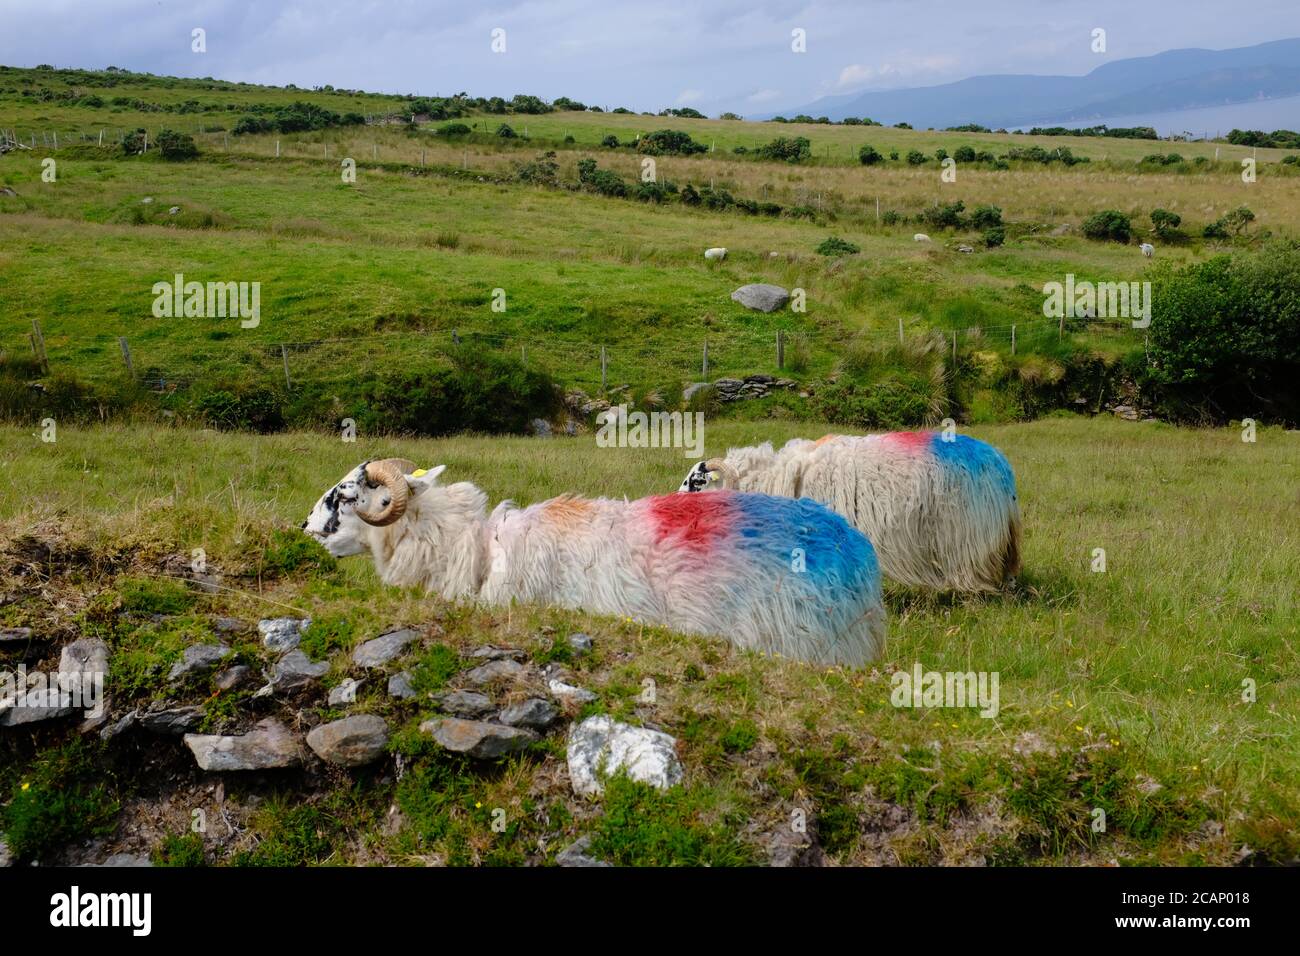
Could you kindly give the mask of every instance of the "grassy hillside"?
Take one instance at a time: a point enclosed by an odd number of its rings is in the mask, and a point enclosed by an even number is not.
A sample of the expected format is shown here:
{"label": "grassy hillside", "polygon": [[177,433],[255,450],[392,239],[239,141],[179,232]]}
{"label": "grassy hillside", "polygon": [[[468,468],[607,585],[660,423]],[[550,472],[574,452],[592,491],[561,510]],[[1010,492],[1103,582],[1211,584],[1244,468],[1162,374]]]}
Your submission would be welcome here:
{"label": "grassy hillside", "polygon": [[[201,841],[209,861],[253,861],[284,852],[283,862],[546,862],[580,833],[621,833],[607,851],[626,863],[763,860],[765,842],[799,808],[808,814],[830,859],[843,863],[1072,862],[1222,863],[1294,859],[1298,785],[1295,582],[1300,566],[1294,495],[1300,452],[1296,434],[1266,428],[1248,445],[1236,430],[1200,431],[1069,418],[976,432],[1005,449],[1016,470],[1026,521],[1024,573],[1014,595],[953,602],[889,587],[890,639],[883,660],[864,671],[814,668],[735,652],[719,641],[685,639],[631,622],[525,608],[473,611],[377,585],[367,559],[285,561],[285,547],[318,494],[364,457],[395,454],[448,466],[448,480],[474,479],[492,495],[530,502],[561,491],[632,496],[669,490],[686,461],[675,451],[597,449],[591,439],[458,439],[345,443],[312,433],[259,438],[148,428],[61,429],[53,445],[13,428],[1,429],[0,527],[10,562],[30,535],[56,546],[43,586],[12,575],[0,585],[17,599],[0,610],[0,625],[105,634],[115,646],[116,705],[207,698],[208,727],[232,727],[283,708],[195,688],[169,692],[161,677],[185,645],[209,638],[212,616],[307,615],[328,624],[318,649],[331,663],[330,686],[347,674],[349,648],[391,626],[437,621],[444,630],[389,668],[430,667],[444,645],[466,651],[485,642],[518,646],[547,661],[554,641],[577,629],[595,636],[596,654],[570,662],[579,681],[602,695],[592,709],[651,723],[682,739],[687,785],[675,798],[620,791],[599,805],[572,798],[562,774],[562,739],[496,768],[461,766],[427,749],[407,750],[405,784],[382,772],[352,778],[229,780],[225,805],[239,829],[213,828]],[[123,808],[101,824],[101,847],[160,853],[187,830],[187,814],[146,799],[154,772],[172,773],[179,806],[210,806],[180,741],[139,737],[115,743],[109,797]],[[925,669],[1000,672],[1001,714],[991,721],[966,710],[891,707],[890,674],[920,662]],[[154,625],[114,630],[97,608],[166,605],[160,558],[202,547],[228,589],[212,596],[181,596]],[[433,712],[427,699],[395,702],[372,677],[356,708],[410,728]],[[818,425],[710,425],[708,452],[738,443],[816,433]],[[0,801],[49,771],[49,758],[18,750],[0,764]],[[508,808],[510,832],[494,833],[485,806]],[[646,677],[658,686],[654,705],[639,700]],[[1090,829],[1096,806],[1108,813],[1105,833]],[[1092,571],[1095,547],[1106,549],[1106,572]],[[1242,701],[1245,679],[1258,685],[1255,703]],[[308,702],[309,723],[333,712]],[[154,739],[139,777],[127,775]],[[258,645],[240,646],[250,662],[265,653]],[[645,816],[628,828],[628,800]],[[304,844],[289,837],[301,827],[316,835]]]}

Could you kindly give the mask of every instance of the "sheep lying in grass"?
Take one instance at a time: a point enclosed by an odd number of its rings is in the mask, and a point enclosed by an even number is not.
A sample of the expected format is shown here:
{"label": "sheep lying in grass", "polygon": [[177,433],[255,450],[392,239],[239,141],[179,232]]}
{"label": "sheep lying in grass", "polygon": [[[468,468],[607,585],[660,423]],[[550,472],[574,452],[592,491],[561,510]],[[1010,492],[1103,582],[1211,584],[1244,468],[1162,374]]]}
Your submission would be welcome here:
{"label": "sheep lying in grass", "polygon": [[381,580],[390,585],[417,586],[451,599],[465,598],[489,604],[534,603],[629,617],[690,633],[723,636],[739,646],[815,663],[857,665],[876,659],[882,648],[886,630],[878,567],[870,542],[839,516],[815,502],[733,492],[696,496],[670,495],[627,501],[560,496],[522,509],[506,501],[487,514],[487,496],[471,483],[436,484],[442,465],[426,472],[398,458],[362,463],[319,500],[302,528],[337,558],[370,552]]}
{"label": "sheep lying in grass", "polygon": [[998,449],[966,436],[918,431],[865,436],[827,436],[815,442],[795,439],[776,452],[770,444],[730,450],[725,458],[696,463],[679,490],[706,491],[719,475],[725,487],[817,500],[848,518],[874,545],[883,575],[900,583],[934,589],[970,592],[998,590],[1019,572],[1021,520],[1012,468]]}

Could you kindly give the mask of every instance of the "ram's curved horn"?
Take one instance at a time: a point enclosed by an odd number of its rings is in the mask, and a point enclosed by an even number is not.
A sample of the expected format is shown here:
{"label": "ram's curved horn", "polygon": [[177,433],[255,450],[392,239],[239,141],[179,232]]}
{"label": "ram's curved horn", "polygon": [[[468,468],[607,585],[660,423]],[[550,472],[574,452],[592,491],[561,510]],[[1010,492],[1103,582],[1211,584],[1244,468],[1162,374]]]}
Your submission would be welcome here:
{"label": "ram's curved horn", "polygon": [[708,471],[720,473],[723,479],[724,486],[732,487],[736,487],[739,480],[739,471],[721,458],[712,458],[705,461],[705,466]]}
{"label": "ram's curved horn", "polygon": [[389,495],[389,502],[381,511],[373,513],[357,509],[355,513],[363,521],[374,526],[384,526],[392,524],[402,517],[406,509],[409,494],[404,475],[415,470],[417,465],[405,459],[391,458],[371,461],[365,467],[365,473],[368,480],[386,488]]}

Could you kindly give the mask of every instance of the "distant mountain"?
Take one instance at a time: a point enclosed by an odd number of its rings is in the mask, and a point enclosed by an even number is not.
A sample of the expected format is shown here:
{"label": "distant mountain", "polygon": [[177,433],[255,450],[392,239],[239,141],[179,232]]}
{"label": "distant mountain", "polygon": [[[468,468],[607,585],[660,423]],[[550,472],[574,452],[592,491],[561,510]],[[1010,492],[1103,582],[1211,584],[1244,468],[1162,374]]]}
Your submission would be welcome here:
{"label": "distant mountain", "polygon": [[868,117],[889,126],[904,121],[918,127],[945,127],[974,122],[994,128],[1063,122],[1082,122],[1092,118],[1147,112],[1163,112],[1300,94],[1300,37],[1227,50],[1184,49],[1106,63],[1084,76],[984,75],[936,86],[824,97],[804,107],[762,117],[808,115],[839,120],[849,116]]}

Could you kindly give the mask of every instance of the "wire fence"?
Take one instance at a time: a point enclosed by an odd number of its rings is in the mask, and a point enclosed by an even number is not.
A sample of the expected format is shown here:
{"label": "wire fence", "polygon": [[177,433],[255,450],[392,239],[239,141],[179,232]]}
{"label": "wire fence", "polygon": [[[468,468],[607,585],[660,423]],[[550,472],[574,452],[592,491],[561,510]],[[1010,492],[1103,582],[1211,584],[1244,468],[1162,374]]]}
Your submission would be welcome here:
{"label": "wire fence", "polygon": [[486,350],[543,370],[564,385],[603,390],[636,383],[707,382],[759,374],[795,380],[832,369],[838,359],[864,348],[886,351],[892,347],[929,354],[951,366],[973,351],[989,350],[1016,356],[1050,352],[1075,335],[1116,336],[1130,342],[1135,334],[1129,322],[1090,318],[1062,320],[1038,318],[1023,323],[950,329],[910,326],[900,319],[895,329],[872,329],[849,333],[824,329],[782,329],[767,333],[737,331],[722,335],[679,335],[650,342],[621,339],[606,342],[508,331],[461,331],[453,329],[385,332],[297,341],[238,341],[235,336],[188,349],[173,342],[104,334],[87,339],[62,335],[34,320],[27,338],[33,356],[48,370],[66,370],[87,381],[128,378],[153,391],[169,392],[225,382],[250,381],[293,392],[308,386],[346,385],[397,369],[415,370],[450,362],[458,349]]}

